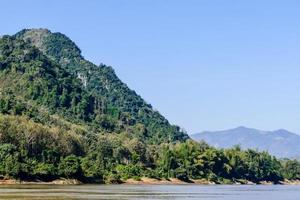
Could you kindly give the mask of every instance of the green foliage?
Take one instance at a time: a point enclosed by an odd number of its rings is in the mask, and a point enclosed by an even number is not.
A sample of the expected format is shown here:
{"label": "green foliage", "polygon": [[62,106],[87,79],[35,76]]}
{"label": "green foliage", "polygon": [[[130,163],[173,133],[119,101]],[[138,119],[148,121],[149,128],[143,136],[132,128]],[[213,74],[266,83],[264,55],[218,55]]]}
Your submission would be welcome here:
{"label": "green foliage", "polygon": [[81,168],[83,172],[83,175],[88,178],[99,179],[103,179],[103,168],[97,160],[97,154],[90,154],[83,158],[82,157],[81,164]]}
{"label": "green foliage", "polygon": [[62,159],[58,166],[59,174],[67,178],[73,178],[80,177],[81,173],[81,168],[79,160],[79,158],[73,155],[71,155]]}
{"label": "green foliage", "polygon": [[[64,35],[60,33],[51,33],[49,30],[39,29],[26,30],[26,29],[13,36],[18,39],[29,41],[29,45],[37,47],[46,56],[57,63],[63,69],[54,70],[60,74],[50,73],[54,76],[66,75],[59,79],[65,83],[51,88],[50,91],[43,91],[44,87],[41,87],[40,83],[33,88],[31,96],[37,98],[42,95],[47,95],[49,99],[41,102],[47,102],[47,105],[53,105],[53,108],[59,107],[66,108],[66,113],[70,118],[74,113],[80,119],[87,121],[93,121],[93,128],[100,127],[109,132],[120,132],[126,130],[139,123],[144,125],[147,133],[144,136],[147,142],[155,144],[164,142],[183,141],[189,137],[179,129],[179,127],[170,125],[168,121],[148,104],[138,95],[127,87],[116,75],[112,68],[103,64],[97,66],[87,61],[81,56],[81,52],[74,42]],[[80,96],[78,85],[73,80],[81,80],[82,91]],[[70,105],[73,112],[68,112]],[[53,69],[52,65],[46,69]],[[10,43],[5,46],[11,47]],[[67,77],[69,78],[66,84]]]}
{"label": "green foliage", "polygon": [[284,176],[286,179],[295,180],[300,180],[300,161],[298,160],[292,160],[286,159],[282,161],[282,172]]}
{"label": "green foliage", "polygon": [[58,177],[57,170],[56,172],[57,168],[53,165],[55,164],[43,163],[38,163],[33,170],[33,175],[39,179],[44,180],[51,180],[56,177]]}
{"label": "green foliage", "polygon": [[133,178],[141,177],[142,175],[142,171],[141,167],[140,167],[137,165],[130,164],[128,165],[120,165],[116,166],[116,172],[120,175],[121,179],[126,180],[127,180],[127,179],[132,177]]}
{"label": "green foliage", "polygon": [[122,181],[120,175],[115,172],[109,172],[107,176],[105,176],[105,183],[113,184],[117,184],[122,183]]}
{"label": "green foliage", "polygon": [[[192,178],[193,179],[203,178],[218,182],[223,182],[227,180],[246,179],[254,182],[269,181],[277,182],[287,178],[287,172],[292,173],[291,177],[297,177],[290,168],[286,167],[285,166],[286,172],[282,174],[283,167],[282,163],[274,157],[265,152],[261,152],[250,150],[243,151],[239,148],[234,148],[226,150],[221,149],[217,149],[201,144],[195,142],[187,141],[187,142],[174,145],[168,145],[163,147],[158,160],[157,166],[160,170],[160,176],[167,178],[179,178],[185,180]],[[297,164],[291,168],[296,169]],[[285,162],[290,165],[291,163]]]}
{"label": "green foliage", "polygon": [[[87,135],[80,139],[76,138],[80,132],[74,128],[66,132],[67,127],[58,126],[51,129],[40,125],[22,116],[0,116],[0,141],[4,142],[0,146],[0,175],[24,179],[36,179],[48,181],[59,177],[76,178],[84,181],[117,183],[130,178],[139,179],[144,176],[152,178],[177,178],[185,181],[202,178],[221,183],[242,179],[255,182],[266,181],[272,181],[277,182],[284,179],[300,179],[300,162],[295,160],[279,160],[265,152],[259,152],[252,150],[243,151],[239,148],[225,149],[217,149],[210,147],[204,143],[189,141],[173,144],[149,145],[134,138],[131,139],[122,134],[118,135],[113,134],[105,135]],[[70,134],[71,130],[75,133]]]}
{"label": "green foliage", "polygon": [[2,144],[0,147],[0,173],[6,176],[17,177],[19,176],[20,172],[19,154],[18,153],[15,146],[10,144]]}

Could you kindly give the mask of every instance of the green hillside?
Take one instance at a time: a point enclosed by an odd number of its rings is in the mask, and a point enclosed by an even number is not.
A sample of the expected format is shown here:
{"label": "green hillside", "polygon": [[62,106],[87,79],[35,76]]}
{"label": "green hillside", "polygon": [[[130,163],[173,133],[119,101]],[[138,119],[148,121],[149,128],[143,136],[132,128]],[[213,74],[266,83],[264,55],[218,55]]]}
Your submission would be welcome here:
{"label": "green hillside", "polygon": [[120,182],[130,178],[138,179],[143,176],[157,178],[177,178],[185,180],[202,178],[220,183],[227,182],[232,182],[237,179],[250,180],[256,182],[267,180],[277,182],[285,178],[294,179],[300,178],[300,165],[298,161],[285,160],[280,161],[266,152],[259,152],[251,150],[243,151],[238,148],[226,150],[213,148],[204,143],[198,143],[190,140],[187,134],[182,131],[178,126],[171,125],[168,121],[118,78],[111,67],[104,65],[97,66],[83,58],[79,49],[71,40],[61,33],[53,33],[45,29],[28,29],[11,36],[3,36],[0,40],[0,177],[5,178],[11,178],[50,181],[61,177],[79,179],[84,182]]}
{"label": "green hillside", "polygon": [[119,132],[125,129],[124,126],[137,126],[142,127],[145,131],[144,135],[150,143],[156,144],[162,142],[183,141],[189,138],[185,133],[181,132],[179,127],[170,125],[166,119],[156,111],[154,111],[151,105],[147,103],[138,95],[124,84],[120,80],[116,75],[111,67],[104,65],[97,66],[83,58],[80,50],[71,40],[61,33],[53,33],[44,29],[34,29],[32,30],[24,30],[16,34],[15,37],[21,39],[38,48],[45,55],[53,61],[57,63],[68,73],[75,77],[81,82],[82,88],[91,98],[92,108],[94,113],[88,118],[91,120],[98,118],[103,118],[105,114],[108,119],[106,123],[111,124],[105,131],[115,132]]}
{"label": "green hillside", "polygon": [[[20,165],[18,173],[12,172],[14,176],[24,178],[44,177],[36,173],[36,169],[22,171],[28,167],[39,168],[39,164],[47,170],[58,169],[62,158],[74,155],[76,159],[80,157],[91,158],[85,162],[96,164],[99,161],[93,172],[103,176],[107,163],[114,165],[124,163],[134,163],[144,167],[153,165],[154,155],[150,155],[152,146],[164,143],[171,143],[188,140],[188,135],[180,131],[179,127],[170,125],[168,121],[148,104],[139,96],[118,79],[112,68],[104,65],[97,66],[83,59],[79,50],[74,43],[65,36],[59,33],[53,33],[43,29],[23,30],[13,36],[3,36],[0,40],[0,91],[1,143],[8,146],[17,152],[21,160],[16,160]],[[46,171],[48,180],[63,175]],[[0,174],[13,175],[4,165],[2,172],[0,166]],[[83,177],[98,177],[94,174]],[[81,176],[85,173],[80,166]]]}

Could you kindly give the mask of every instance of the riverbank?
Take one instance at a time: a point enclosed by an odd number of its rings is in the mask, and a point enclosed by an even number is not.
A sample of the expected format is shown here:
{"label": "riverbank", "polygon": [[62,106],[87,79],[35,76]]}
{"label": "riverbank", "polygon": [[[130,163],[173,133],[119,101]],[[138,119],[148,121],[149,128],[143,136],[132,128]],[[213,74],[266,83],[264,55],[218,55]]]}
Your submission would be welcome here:
{"label": "riverbank", "polygon": [[[218,182],[210,181],[206,179],[191,179],[187,181],[184,181],[176,178],[164,179],[158,180],[160,179],[146,178],[141,178],[141,180],[137,180],[129,179],[124,182],[124,184],[143,185],[143,184],[146,185],[252,185],[265,184],[263,185],[271,184],[269,185],[274,184],[276,183],[270,182],[265,182],[255,183],[250,181],[244,180],[238,180],[232,181],[226,180],[228,181]],[[276,184],[286,184],[285,183],[285,181],[281,182]],[[300,181],[298,184],[300,185]]]}
{"label": "riverbank", "polygon": [[165,179],[160,179],[148,178],[144,177],[139,180],[129,179],[125,181],[124,180],[124,184],[131,184],[152,185],[183,185],[192,184],[213,185],[217,183],[203,179],[195,180],[183,181],[175,178]]}
{"label": "riverbank", "polygon": [[129,179],[124,182],[124,184],[149,185],[188,185],[192,184],[197,185],[277,185],[300,185],[300,180],[286,180],[275,183],[276,182],[262,181],[257,183],[242,179],[233,181],[231,180],[227,180],[222,182],[218,182],[210,181],[206,179],[192,179],[186,182],[175,178],[167,179],[169,180],[163,179],[161,180],[149,178],[141,178],[141,180],[137,180]]}
{"label": "riverbank", "polygon": [[5,180],[0,180],[0,185],[11,185],[26,184],[30,184],[34,185],[36,184],[53,185],[78,185],[83,184],[82,182],[76,179],[59,179],[47,182],[43,181],[35,180],[37,181],[31,181],[19,180],[11,179],[7,179]]}
{"label": "riverbank", "polygon": [[[175,178],[165,179],[160,179],[148,178],[144,177],[139,180],[129,179],[119,184],[136,185],[273,185],[277,184],[282,185],[300,185],[300,180],[287,180],[281,181],[277,183],[264,181],[257,183],[245,180],[237,180],[233,181],[217,182],[211,181],[204,179],[198,179],[194,180],[194,179],[187,181],[183,181]],[[35,180],[37,181],[28,181],[20,180],[9,179],[5,180],[0,180],[0,185],[15,185],[22,184],[27,185],[25,184],[39,185],[37,184],[46,185],[76,185],[87,184],[75,179],[59,179],[47,182],[41,181]]]}

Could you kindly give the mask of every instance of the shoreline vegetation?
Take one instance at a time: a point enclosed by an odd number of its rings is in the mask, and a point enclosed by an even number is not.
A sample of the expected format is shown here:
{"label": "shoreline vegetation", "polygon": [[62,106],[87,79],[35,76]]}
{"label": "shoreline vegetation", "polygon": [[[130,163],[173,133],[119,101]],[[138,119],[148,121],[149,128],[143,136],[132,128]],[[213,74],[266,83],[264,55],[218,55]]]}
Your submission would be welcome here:
{"label": "shoreline vegetation", "polygon": [[229,180],[222,182],[218,182],[210,181],[206,179],[199,179],[184,181],[176,178],[164,179],[159,179],[143,177],[139,181],[131,178],[127,180],[121,181],[118,183],[84,183],[76,179],[59,179],[47,182],[43,181],[35,180],[30,181],[11,179],[0,180],[0,185],[23,185],[21,184],[28,185],[78,185],[89,184],[110,185],[114,185],[118,184],[119,185],[123,184],[128,185],[300,185],[300,180],[285,180],[277,182],[267,181],[261,181],[256,183],[242,179],[238,180]]}

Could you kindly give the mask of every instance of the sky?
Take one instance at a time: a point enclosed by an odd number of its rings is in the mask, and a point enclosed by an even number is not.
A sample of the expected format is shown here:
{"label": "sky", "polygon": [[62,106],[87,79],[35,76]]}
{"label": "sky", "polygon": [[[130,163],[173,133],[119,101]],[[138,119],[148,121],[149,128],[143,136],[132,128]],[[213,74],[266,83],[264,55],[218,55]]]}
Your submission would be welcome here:
{"label": "sky", "polygon": [[24,28],[47,28],[54,32],[64,33],[80,47],[85,58],[97,64],[103,63],[112,66],[121,80],[134,90],[172,123],[180,126],[190,134],[206,130],[220,130],[243,126],[266,130],[273,130],[283,128],[300,134],[300,11],[300,0],[251,0],[247,1],[229,0],[134,0],[49,0],[45,1],[35,0],[0,0],[1,9],[0,16],[0,35],[13,34]]}

